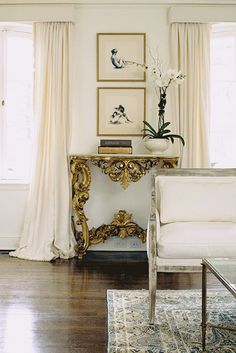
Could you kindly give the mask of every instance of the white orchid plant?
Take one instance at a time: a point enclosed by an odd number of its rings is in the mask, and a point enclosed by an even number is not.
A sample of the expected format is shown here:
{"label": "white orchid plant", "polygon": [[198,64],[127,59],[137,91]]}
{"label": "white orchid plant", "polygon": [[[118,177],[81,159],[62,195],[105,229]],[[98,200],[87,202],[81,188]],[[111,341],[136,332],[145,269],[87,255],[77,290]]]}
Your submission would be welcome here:
{"label": "white orchid plant", "polygon": [[143,121],[144,125],[143,134],[143,138],[156,139],[167,139],[174,143],[174,139],[178,137],[184,146],[185,142],[182,136],[176,134],[172,134],[170,129],[170,122],[165,122],[164,116],[165,114],[166,100],[167,90],[172,84],[176,86],[180,85],[185,79],[185,75],[180,71],[172,69],[163,70],[163,65],[159,60],[154,58],[152,54],[150,53],[152,60],[152,64],[150,67],[136,62],[119,59],[117,57],[117,49],[112,49],[112,55],[111,60],[113,65],[117,68],[121,69],[129,65],[135,65],[141,68],[146,71],[151,71],[151,72],[155,87],[155,90],[159,99],[158,108],[158,125],[157,130],[153,128],[151,124],[146,121]]}
{"label": "white orchid plant", "polygon": [[165,109],[167,101],[166,102],[167,89],[172,85],[178,86],[184,81],[185,75],[180,71],[173,69],[164,69],[162,64],[159,60],[154,58],[150,52],[152,63],[150,67],[141,64],[135,63],[137,66],[141,66],[145,71],[151,71],[152,76],[156,93],[159,99],[158,108],[158,122],[157,129],[153,128],[151,124],[146,121],[143,121],[144,125],[143,134],[143,138],[156,139],[165,139],[169,140],[174,144],[174,139],[178,138],[182,143],[184,147],[185,142],[182,136],[175,134],[171,133],[170,126],[171,122],[165,122],[164,115],[165,117]]}
{"label": "white orchid plant", "polygon": [[165,114],[165,109],[167,101],[166,100],[167,90],[172,84],[176,86],[181,84],[184,81],[185,77],[182,72],[173,69],[169,69],[165,71],[161,69],[161,65],[157,62],[149,68],[145,65],[145,70],[151,70],[155,86],[155,90],[159,98],[158,109],[158,126],[157,130],[153,128],[151,124],[143,120],[144,126],[144,132],[143,136],[151,139],[167,139],[174,143],[174,139],[177,138],[182,142],[183,146],[185,145],[185,141],[184,141],[183,137],[177,134],[173,134],[169,128],[171,122],[165,122],[164,116]]}

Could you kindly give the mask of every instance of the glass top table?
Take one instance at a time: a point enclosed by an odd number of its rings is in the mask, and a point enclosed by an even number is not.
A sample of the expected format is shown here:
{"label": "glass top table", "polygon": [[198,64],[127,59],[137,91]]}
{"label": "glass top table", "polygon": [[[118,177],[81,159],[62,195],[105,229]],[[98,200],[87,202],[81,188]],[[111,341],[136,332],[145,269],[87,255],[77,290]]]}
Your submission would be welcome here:
{"label": "glass top table", "polygon": [[202,261],[202,349],[205,353],[206,339],[206,327],[216,327],[227,330],[236,331],[236,328],[223,327],[222,325],[214,325],[210,323],[207,323],[206,307],[207,291],[207,270],[209,270],[227,289],[236,299],[236,258],[203,258]]}
{"label": "glass top table", "polygon": [[202,261],[206,266],[220,281],[236,298],[236,258],[209,258],[207,259],[203,259]]}

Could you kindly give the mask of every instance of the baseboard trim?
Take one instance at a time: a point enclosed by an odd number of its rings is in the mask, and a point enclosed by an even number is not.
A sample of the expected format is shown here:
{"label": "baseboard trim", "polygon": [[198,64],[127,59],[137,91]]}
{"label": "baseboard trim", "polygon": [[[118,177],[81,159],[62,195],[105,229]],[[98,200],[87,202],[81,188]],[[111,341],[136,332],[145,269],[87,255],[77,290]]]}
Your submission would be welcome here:
{"label": "baseboard trim", "polygon": [[0,250],[14,250],[16,249],[20,239],[20,235],[16,236],[17,235],[12,236],[6,235],[0,235]]}

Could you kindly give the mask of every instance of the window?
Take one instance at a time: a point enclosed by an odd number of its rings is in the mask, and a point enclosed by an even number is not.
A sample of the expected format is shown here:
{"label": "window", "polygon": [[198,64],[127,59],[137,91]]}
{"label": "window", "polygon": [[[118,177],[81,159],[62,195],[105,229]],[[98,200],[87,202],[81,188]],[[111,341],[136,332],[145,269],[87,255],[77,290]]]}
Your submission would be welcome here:
{"label": "window", "polygon": [[32,28],[30,25],[0,24],[0,180],[29,180],[31,159],[32,143],[32,125],[33,77],[33,53]]}
{"label": "window", "polygon": [[211,113],[210,136],[210,162],[213,167],[236,167],[236,24],[218,24],[212,26],[211,51]]}

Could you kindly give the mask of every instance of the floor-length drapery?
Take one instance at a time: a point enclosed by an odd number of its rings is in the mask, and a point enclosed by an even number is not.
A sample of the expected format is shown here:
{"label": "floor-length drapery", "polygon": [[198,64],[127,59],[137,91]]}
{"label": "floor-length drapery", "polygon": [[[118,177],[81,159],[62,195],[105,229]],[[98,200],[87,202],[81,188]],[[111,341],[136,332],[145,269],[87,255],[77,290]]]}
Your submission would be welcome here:
{"label": "floor-length drapery", "polygon": [[35,114],[38,124],[38,132],[35,163],[22,235],[18,248],[9,255],[25,259],[49,261],[57,257],[68,258],[75,256],[74,250],[75,240],[71,230],[70,217],[70,183],[68,163],[68,149],[70,141],[71,97],[71,49],[72,23],[62,22],[34,23],[35,75]]}
{"label": "floor-length drapery", "polygon": [[181,153],[181,167],[185,167],[200,168],[209,167],[209,149],[208,145],[209,135],[209,109],[210,65],[210,25],[198,23],[173,23],[171,26],[171,52],[172,66],[181,70],[186,75],[186,79],[183,85],[177,89],[172,91],[174,98],[172,102],[173,119],[178,128],[180,134],[184,137],[186,144]]}

